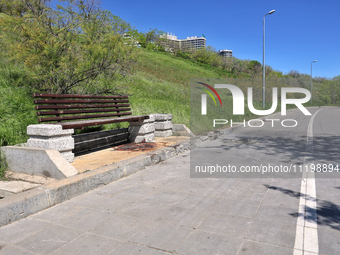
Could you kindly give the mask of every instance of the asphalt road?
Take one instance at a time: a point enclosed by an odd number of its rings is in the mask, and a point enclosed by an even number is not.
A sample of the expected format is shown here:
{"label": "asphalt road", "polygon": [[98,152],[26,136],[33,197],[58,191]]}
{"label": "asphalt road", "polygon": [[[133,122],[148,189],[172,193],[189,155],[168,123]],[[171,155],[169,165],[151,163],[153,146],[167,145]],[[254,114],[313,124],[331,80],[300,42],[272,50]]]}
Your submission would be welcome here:
{"label": "asphalt road", "polygon": [[[205,143],[203,147],[194,149],[189,153],[183,154],[134,174],[8,225],[0,228],[0,254],[252,254],[277,254],[320,254],[327,255],[340,254],[340,168],[338,174],[337,167],[340,162],[340,108],[316,108],[308,108],[314,116],[305,116],[298,110],[290,112],[286,116],[274,117],[280,121],[265,121],[263,127],[253,128],[242,128],[236,132]],[[299,124],[293,128],[284,127],[280,124],[283,119],[294,119]],[[226,171],[229,165],[234,171]],[[210,172],[202,172],[209,166]]]}

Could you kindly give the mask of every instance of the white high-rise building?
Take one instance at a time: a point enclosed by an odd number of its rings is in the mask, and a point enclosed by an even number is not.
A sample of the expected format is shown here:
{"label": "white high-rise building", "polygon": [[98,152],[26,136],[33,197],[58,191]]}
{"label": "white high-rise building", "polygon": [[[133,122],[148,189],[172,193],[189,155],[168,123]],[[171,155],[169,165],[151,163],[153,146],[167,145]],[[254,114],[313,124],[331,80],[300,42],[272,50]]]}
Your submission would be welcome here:
{"label": "white high-rise building", "polygon": [[171,48],[187,49],[196,49],[196,50],[207,47],[206,46],[206,38],[202,37],[192,36],[193,37],[188,37],[185,39],[178,39],[173,33],[162,34],[161,38],[165,38],[169,41],[171,41]]}

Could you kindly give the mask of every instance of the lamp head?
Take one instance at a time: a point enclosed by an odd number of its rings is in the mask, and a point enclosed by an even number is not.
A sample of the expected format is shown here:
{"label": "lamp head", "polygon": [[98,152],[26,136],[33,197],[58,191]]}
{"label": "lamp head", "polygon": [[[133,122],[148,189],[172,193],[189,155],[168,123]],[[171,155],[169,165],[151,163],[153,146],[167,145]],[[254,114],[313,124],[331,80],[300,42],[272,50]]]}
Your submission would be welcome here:
{"label": "lamp head", "polygon": [[312,63],[317,62],[317,60],[313,60],[315,61],[312,61]]}
{"label": "lamp head", "polygon": [[275,10],[271,10],[268,14],[270,15],[271,14],[275,12]]}

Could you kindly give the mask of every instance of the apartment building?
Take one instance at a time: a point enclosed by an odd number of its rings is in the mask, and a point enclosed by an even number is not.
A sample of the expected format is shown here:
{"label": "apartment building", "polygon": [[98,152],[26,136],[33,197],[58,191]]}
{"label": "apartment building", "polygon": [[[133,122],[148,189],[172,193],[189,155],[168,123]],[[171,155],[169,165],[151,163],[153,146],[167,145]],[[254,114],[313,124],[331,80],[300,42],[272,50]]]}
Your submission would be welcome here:
{"label": "apartment building", "polygon": [[232,54],[233,52],[234,51],[225,49],[223,50],[219,50],[218,54],[223,57],[225,57],[232,58]]}
{"label": "apartment building", "polygon": [[166,45],[169,50],[178,48],[182,50],[183,49],[194,49],[196,50],[207,47],[206,46],[206,38],[202,37],[192,36],[193,37],[188,37],[185,39],[178,39],[173,33],[162,34],[161,38],[163,38],[167,39]]}

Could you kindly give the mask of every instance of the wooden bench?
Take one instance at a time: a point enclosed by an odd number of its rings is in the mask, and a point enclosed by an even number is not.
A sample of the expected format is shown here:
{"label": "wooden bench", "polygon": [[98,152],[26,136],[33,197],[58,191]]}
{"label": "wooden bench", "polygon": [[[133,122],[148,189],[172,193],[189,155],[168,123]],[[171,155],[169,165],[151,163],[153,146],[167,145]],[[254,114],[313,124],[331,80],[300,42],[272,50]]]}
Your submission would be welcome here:
{"label": "wooden bench", "polygon": [[149,119],[149,115],[136,116],[132,116],[131,110],[128,98],[128,96],[108,96],[86,95],[58,94],[46,94],[34,93],[32,98],[36,98],[34,101],[39,123],[47,122],[53,124],[53,123],[61,125],[63,129],[81,129],[88,126],[94,126],[113,123],[126,122],[137,122],[145,119]]}
{"label": "wooden bench", "polygon": [[[62,130],[73,129],[81,129],[85,127],[114,123],[125,122],[129,122],[131,126],[145,125],[140,123],[150,122],[149,115],[132,116],[128,96],[108,96],[86,95],[56,94],[46,94],[34,93],[33,96],[39,123],[54,124],[62,125]],[[114,146],[128,142],[139,142],[135,139],[139,139],[136,134],[132,133],[136,129],[124,128],[119,129],[94,132],[72,136],[74,142],[72,152],[77,155],[106,147]],[[69,162],[73,162],[73,157],[69,156]],[[42,141],[50,138],[44,137]]]}

